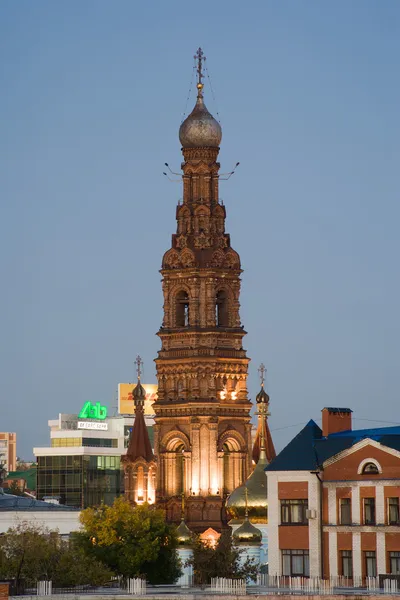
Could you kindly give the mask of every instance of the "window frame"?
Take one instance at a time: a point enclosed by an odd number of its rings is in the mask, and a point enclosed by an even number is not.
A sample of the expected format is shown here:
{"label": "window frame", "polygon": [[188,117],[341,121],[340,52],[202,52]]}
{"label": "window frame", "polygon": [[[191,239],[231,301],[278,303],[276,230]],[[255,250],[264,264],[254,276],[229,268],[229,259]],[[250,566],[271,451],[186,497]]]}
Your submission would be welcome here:
{"label": "window frame", "polygon": [[[396,496],[392,496],[394,497],[388,497],[387,500],[387,521],[388,525],[400,525],[400,498]],[[397,513],[397,517],[395,520],[391,519],[391,506],[395,506],[395,508]],[[394,503],[390,501],[392,501],[397,501]]]}
{"label": "window frame", "polygon": [[[364,551],[365,573],[367,578],[368,577],[376,577],[377,575],[377,568],[376,551]],[[372,572],[372,573],[369,572],[369,565],[373,565]]]}
{"label": "window frame", "polygon": [[[282,570],[282,576],[299,577],[310,577],[309,554],[309,550],[284,549],[281,550]],[[300,556],[302,559],[302,572],[298,571],[294,572],[294,564]],[[285,560],[285,556],[289,558],[289,569],[290,573],[286,573],[287,569],[286,570],[287,565]]]}
{"label": "window frame", "polygon": [[[395,575],[400,575],[400,551],[389,551],[388,553],[389,565],[389,573]],[[397,566],[395,571],[393,571],[393,562],[391,561],[395,561],[396,564],[397,562]]]}
{"label": "window frame", "polygon": [[[308,525],[308,519],[306,515],[308,508],[308,499],[280,499],[280,524],[284,526],[301,526]],[[293,509],[300,506],[301,517],[301,521],[295,521]],[[284,517],[284,512],[287,511],[288,518]]]}
{"label": "window frame", "polygon": [[[339,499],[339,519],[340,525],[351,525],[352,523],[352,507],[351,498],[347,497],[344,497]],[[348,521],[344,520],[343,518],[343,514],[342,509],[345,505],[346,509],[348,507],[349,512],[349,516]]]}
{"label": "window frame", "polygon": [[[363,524],[369,526],[375,526],[376,524],[376,498],[374,497],[367,497],[363,498]],[[373,507],[373,517],[371,520],[367,521],[366,514],[366,506]]]}
{"label": "window frame", "polygon": [[[341,550],[340,555],[341,573],[343,577],[353,578],[353,559],[352,550]],[[349,572],[351,574],[345,574],[345,570]],[[345,563],[347,566],[346,570],[345,568]]]}

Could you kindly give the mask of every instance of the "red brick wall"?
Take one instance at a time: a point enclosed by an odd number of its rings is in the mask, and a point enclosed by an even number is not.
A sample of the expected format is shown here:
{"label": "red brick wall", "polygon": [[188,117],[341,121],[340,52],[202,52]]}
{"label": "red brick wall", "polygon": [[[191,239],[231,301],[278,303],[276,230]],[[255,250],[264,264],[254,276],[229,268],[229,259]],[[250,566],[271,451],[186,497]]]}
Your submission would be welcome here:
{"label": "red brick wall", "polygon": [[[351,480],[367,480],[392,479],[397,479],[399,475],[400,463],[400,459],[382,450],[371,445],[368,445],[328,466],[324,470],[324,481]],[[377,460],[382,468],[382,474],[372,475],[374,474],[358,474],[357,471],[360,464],[363,460],[369,458],[373,458]]]}
{"label": "red brick wall", "polygon": [[308,481],[303,482],[278,482],[278,495],[279,499],[308,499]]}
{"label": "red brick wall", "polygon": [[292,526],[279,526],[279,549],[309,549],[309,530],[308,526]]}
{"label": "red brick wall", "polygon": [[7,599],[9,596],[9,584],[1,583],[0,584],[0,599]]}

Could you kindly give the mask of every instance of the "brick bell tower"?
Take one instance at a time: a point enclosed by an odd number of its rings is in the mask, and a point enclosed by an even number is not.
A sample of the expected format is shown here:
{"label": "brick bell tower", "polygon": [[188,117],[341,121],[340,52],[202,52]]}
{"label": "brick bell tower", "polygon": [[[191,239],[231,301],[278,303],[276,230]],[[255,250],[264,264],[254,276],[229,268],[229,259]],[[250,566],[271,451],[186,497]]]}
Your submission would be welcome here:
{"label": "brick bell tower", "polygon": [[157,502],[166,509],[168,521],[180,522],[182,502],[184,498],[186,524],[195,531],[203,531],[209,527],[220,530],[226,521],[224,507],[226,496],[245,481],[251,470],[251,444],[250,403],[247,390],[248,359],[241,343],[245,334],[239,315],[240,275],[240,256],[231,248],[230,237],[225,231],[226,212],[218,191],[220,166],[217,161],[222,134],[220,125],[207,110],[203,98],[203,54],[200,48],[196,53],[197,69],[197,101],[192,112],[181,125],[179,135],[184,160],[182,164],[183,199],[176,208],[177,231],[172,237],[172,247],[164,255],[161,269],[164,300],[164,320],[158,333],[162,346],[155,361],[158,381],[158,400],[154,403],[155,421],[155,453],[157,461]]}

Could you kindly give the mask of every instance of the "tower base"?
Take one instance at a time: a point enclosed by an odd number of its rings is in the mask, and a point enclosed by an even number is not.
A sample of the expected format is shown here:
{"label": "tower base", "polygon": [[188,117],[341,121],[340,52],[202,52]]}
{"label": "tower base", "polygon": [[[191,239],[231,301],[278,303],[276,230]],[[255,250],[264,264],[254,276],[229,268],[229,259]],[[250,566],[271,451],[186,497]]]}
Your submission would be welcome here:
{"label": "tower base", "polygon": [[[227,517],[225,509],[225,500],[218,496],[209,496],[205,497],[199,496],[192,496],[185,498],[185,522],[191,531],[198,533],[203,533],[206,529],[211,528],[220,533],[223,529],[227,527]],[[168,522],[179,524],[182,514],[182,500],[180,496],[176,496],[168,499],[160,499],[156,505],[166,511],[166,518]]]}

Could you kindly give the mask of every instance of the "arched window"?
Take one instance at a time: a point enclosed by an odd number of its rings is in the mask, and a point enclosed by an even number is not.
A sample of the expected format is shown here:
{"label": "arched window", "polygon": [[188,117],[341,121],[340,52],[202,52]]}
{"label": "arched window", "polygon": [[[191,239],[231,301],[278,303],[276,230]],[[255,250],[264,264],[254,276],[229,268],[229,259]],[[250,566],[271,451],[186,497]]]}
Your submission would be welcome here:
{"label": "arched window", "polygon": [[216,325],[219,327],[229,327],[229,320],[228,301],[226,292],[223,290],[219,290],[216,295]]}
{"label": "arched window", "polygon": [[186,291],[182,291],[177,294],[176,299],[176,327],[188,327],[190,323],[189,316],[189,297]]}
{"label": "arched window", "polygon": [[369,462],[365,464],[362,470],[362,474],[379,474],[379,470],[376,464],[371,462]]}
{"label": "arched window", "polygon": [[239,443],[234,439],[229,439],[222,445],[223,453],[223,490],[225,494],[231,493],[234,489],[240,485],[243,480],[243,467]]}

